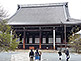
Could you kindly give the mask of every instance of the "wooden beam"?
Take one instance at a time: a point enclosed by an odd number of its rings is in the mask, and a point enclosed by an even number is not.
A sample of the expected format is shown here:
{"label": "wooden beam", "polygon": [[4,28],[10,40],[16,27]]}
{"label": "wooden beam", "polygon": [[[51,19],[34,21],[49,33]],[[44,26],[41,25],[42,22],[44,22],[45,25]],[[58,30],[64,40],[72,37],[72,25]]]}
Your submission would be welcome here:
{"label": "wooden beam", "polygon": [[[38,30],[34,29],[36,30],[14,30],[17,31],[40,31],[38,28]],[[52,29],[41,29],[41,31],[48,31],[52,31]]]}

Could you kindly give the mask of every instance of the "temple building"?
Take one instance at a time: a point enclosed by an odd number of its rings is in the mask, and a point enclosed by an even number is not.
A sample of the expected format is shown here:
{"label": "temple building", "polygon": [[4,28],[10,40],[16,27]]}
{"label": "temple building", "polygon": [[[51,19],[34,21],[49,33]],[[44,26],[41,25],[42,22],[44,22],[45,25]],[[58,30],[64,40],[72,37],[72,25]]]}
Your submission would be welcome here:
{"label": "temple building", "polygon": [[71,34],[72,27],[76,26],[80,26],[81,22],[80,20],[71,18],[69,14],[68,6],[68,2],[63,2],[65,3],[57,3],[41,4],[31,4],[25,5],[27,4],[19,5],[18,4],[18,8],[15,14],[9,19],[8,24],[12,26],[12,27],[15,31],[18,36],[18,40],[21,41],[19,44],[18,48],[21,49],[31,49],[29,48],[38,49],[36,48],[45,49],[57,49],[59,47],[66,47],[69,45],[67,44],[68,40],[69,34]]}

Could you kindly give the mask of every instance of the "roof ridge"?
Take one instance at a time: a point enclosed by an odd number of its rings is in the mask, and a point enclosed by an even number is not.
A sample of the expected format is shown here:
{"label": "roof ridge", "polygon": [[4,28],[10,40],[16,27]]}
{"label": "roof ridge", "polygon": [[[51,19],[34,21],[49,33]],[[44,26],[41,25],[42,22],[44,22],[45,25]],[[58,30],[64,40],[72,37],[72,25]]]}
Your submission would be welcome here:
{"label": "roof ridge", "polygon": [[38,7],[51,6],[60,6],[67,5],[68,2],[65,2],[61,3],[51,3],[39,4],[19,4],[17,5],[21,8],[32,7]]}

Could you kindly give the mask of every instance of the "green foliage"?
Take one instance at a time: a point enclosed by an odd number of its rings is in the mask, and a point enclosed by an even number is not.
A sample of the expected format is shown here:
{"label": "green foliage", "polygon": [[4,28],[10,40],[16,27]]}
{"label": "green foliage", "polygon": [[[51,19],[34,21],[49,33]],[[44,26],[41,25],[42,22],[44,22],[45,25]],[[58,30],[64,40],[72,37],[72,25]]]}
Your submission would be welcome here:
{"label": "green foliage", "polygon": [[72,32],[72,36],[71,34],[69,38],[68,37],[70,46],[74,48],[76,52],[80,52],[79,51],[81,48],[81,39],[80,34],[78,34],[74,33],[78,30],[79,30],[78,26],[75,32]]}
{"label": "green foliage", "polygon": [[15,35],[17,35],[13,32],[12,36],[10,31],[12,30],[13,31],[11,28],[11,26],[7,25],[6,26],[7,22],[6,20],[2,20],[1,22],[0,20],[0,51],[4,51],[13,50],[14,51],[16,47],[17,47],[19,42],[16,42],[17,38],[13,36]]}

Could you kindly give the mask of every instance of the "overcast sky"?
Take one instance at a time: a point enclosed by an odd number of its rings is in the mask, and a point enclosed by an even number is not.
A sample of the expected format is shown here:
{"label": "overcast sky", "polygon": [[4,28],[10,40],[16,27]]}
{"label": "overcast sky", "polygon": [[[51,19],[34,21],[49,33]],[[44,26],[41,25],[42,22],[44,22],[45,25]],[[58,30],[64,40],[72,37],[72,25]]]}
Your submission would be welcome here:
{"label": "overcast sky", "polygon": [[68,6],[70,15],[71,17],[77,19],[81,19],[81,0],[0,0],[0,4],[4,7],[4,9],[8,11],[8,12],[11,16],[16,12],[17,8],[17,4],[35,4],[48,3],[53,3],[64,2],[68,2]]}

